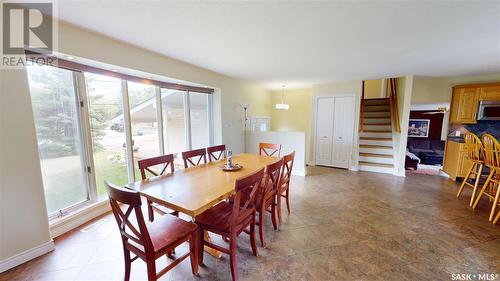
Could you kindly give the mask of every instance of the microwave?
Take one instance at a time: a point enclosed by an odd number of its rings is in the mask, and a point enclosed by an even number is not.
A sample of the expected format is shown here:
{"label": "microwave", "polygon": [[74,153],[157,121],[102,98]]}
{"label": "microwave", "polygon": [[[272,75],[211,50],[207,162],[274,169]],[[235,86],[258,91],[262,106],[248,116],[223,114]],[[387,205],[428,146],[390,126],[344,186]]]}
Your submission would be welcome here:
{"label": "microwave", "polygon": [[477,117],[477,120],[500,120],[500,101],[480,101],[479,106]]}

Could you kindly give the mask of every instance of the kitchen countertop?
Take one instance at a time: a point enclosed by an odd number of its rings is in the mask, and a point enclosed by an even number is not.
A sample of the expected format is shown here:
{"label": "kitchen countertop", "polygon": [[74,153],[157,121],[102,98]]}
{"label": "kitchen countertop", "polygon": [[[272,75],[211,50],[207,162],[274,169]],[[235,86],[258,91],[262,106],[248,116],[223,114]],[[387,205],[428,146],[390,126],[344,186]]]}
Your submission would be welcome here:
{"label": "kitchen countertop", "polygon": [[464,139],[463,136],[448,136],[447,139],[448,141],[452,141],[462,143],[464,143]]}

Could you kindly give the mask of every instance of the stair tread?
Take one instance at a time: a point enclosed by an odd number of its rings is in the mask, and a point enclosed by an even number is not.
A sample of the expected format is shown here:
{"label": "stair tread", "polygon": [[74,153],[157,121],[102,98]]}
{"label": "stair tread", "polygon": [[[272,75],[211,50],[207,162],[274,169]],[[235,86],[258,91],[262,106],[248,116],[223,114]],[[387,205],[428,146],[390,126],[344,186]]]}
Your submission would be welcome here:
{"label": "stair tread", "polygon": [[365,101],[372,100],[388,100],[391,98],[386,97],[384,98],[367,98],[361,99]]}
{"label": "stair tread", "polygon": [[382,126],[393,125],[390,123],[363,123],[364,125],[368,125],[372,126],[370,125]]}
{"label": "stair tread", "polygon": [[392,146],[376,145],[368,145],[362,144],[361,143],[360,148],[373,148],[388,149],[393,149],[393,147]]}
{"label": "stair tread", "polygon": [[384,141],[392,141],[392,138],[388,138],[384,137],[380,138],[372,137],[360,137],[360,139],[365,140],[375,140],[379,141],[377,140]]}
{"label": "stair tread", "polygon": [[374,153],[361,153],[358,155],[365,157],[369,157],[386,158],[393,158],[393,155],[380,154]]}
{"label": "stair tread", "polygon": [[364,130],[363,128],[362,132],[370,132],[385,133],[392,133],[392,131],[390,130]]}
{"label": "stair tread", "polygon": [[394,167],[393,164],[388,164],[378,163],[363,161],[359,161],[360,166],[361,165],[370,166],[383,167],[392,168]]}
{"label": "stair tread", "polygon": [[385,117],[385,116],[380,117],[372,116],[367,116],[362,118],[367,119],[386,119],[390,120],[391,118],[389,116]]}
{"label": "stair tread", "polygon": [[363,111],[363,118],[372,118],[376,119],[387,118],[391,118],[391,112],[387,111],[383,112],[371,111]]}

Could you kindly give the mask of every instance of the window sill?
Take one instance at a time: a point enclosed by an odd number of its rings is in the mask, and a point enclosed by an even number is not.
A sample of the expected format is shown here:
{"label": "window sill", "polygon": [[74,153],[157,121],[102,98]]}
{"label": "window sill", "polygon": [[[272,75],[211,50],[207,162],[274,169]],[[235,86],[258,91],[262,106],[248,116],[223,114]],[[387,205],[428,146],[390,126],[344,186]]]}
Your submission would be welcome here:
{"label": "window sill", "polygon": [[111,209],[108,200],[104,200],[84,207],[69,214],[61,218],[54,219],[50,221],[50,230],[51,238],[55,238],[97,217],[110,211]]}

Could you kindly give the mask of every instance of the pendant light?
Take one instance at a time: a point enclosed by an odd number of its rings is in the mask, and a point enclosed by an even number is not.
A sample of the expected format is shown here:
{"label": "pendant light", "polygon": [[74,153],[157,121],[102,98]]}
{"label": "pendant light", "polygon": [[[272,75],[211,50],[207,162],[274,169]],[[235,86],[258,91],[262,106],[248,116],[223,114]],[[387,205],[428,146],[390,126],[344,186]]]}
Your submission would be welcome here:
{"label": "pendant light", "polygon": [[282,85],[282,99],[281,103],[277,103],[275,106],[276,109],[281,110],[288,110],[289,108],[289,104],[284,103],[284,93],[285,85]]}

